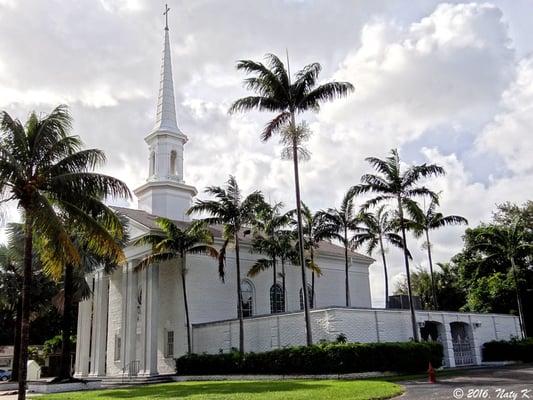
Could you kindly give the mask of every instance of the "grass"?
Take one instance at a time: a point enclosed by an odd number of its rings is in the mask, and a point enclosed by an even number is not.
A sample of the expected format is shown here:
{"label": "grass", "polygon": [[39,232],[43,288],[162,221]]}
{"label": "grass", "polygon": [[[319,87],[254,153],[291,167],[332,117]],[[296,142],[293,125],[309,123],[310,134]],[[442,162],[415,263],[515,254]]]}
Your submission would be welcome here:
{"label": "grass", "polygon": [[336,399],[357,400],[373,400],[389,398],[403,393],[403,388],[396,384],[382,381],[334,380],[285,380],[283,381],[223,381],[201,382],[186,382],[149,385],[116,389],[64,393],[39,396],[38,400],[51,400],[82,399],[86,400],[127,399],[164,399],[219,400],[229,399],[242,400],[290,400],[309,399],[332,400]]}

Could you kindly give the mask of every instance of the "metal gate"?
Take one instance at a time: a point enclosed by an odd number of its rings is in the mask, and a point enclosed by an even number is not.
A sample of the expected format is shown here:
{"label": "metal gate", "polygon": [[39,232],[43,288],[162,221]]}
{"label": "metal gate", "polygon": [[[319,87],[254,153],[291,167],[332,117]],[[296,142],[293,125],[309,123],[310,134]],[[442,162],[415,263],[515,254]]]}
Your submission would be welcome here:
{"label": "metal gate", "polygon": [[469,330],[468,332],[469,325],[465,323],[455,322],[450,324],[451,328],[452,340],[454,356],[456,366],[462,366],[474,364],[474,360],[473,351],[470,339]]}

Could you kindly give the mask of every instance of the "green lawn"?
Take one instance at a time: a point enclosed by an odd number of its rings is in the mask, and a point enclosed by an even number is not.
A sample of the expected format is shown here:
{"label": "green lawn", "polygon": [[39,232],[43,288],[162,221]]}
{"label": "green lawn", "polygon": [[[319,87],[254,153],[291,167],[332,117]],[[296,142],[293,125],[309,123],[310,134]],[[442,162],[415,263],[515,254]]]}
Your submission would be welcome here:
{"label": "green lawn", "polygon": [[180,399],[203,400],[223,399],[278,400],[318,399],[323,400],[329,399],[333,400],[340,399],[357,400],[390,398],[403,392],[402,387],[393,383],[380,381],[332,380],[284,380],[282,381],[224,381],[202,382],[186,382],[150,385],[127,388],[92,391],[76,392],[39,396],[38,400],[93,399]]}

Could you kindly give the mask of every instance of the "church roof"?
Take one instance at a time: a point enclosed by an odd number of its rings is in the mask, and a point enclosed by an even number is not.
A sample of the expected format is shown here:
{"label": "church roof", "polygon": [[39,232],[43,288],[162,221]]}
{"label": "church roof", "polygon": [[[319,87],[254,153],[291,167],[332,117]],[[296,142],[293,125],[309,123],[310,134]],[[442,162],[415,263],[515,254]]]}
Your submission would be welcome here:
{"label": "church roof", "polygon": [[[143,210],[114,206],[111,207],[118,212],[118,213],[127,217],[142,225],[148,229],[153,230],[160,229],[156,221],[159,217]],[[328,241],[321,241],[318,248],[325,253],[328,254],[344,257],[344,248]],[[357,258],[362,261],[366,261],[370,263],[374,261],[374,259],[360,253],[352,251],[349,251],[349,255]],[[211,226],[210,228],[212,231],[215,238],[222,238],[222,230],[221,226]],[[185,228],[191,223],[187,221],[172,220],[181,228]],[[250,243],[250,236],[241,235],[241,238],[244,243]]]}

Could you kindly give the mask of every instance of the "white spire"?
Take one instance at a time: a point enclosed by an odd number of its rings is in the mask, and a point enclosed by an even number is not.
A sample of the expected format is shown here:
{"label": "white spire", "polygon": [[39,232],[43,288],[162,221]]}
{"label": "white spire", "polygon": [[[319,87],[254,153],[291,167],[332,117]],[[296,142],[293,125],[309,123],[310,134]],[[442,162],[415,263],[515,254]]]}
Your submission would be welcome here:
{"label": "white spire", "polygon": [[[176,111],[173,80],[172,72],[171,57],[170,42],[169,38],[168,21],[165,30],[165,37],[161,68],[160,85],[157,107],[156,122],[153,132],[164,131],[174,133],[181,135],[182,134],[177,125]],[[168,13],[168,8],[165,13],[166,17]]]}

